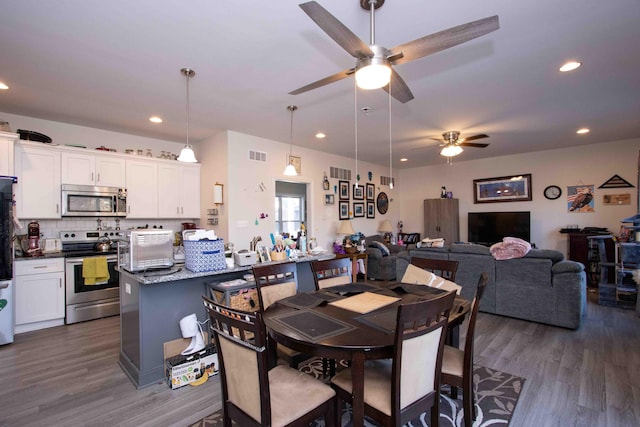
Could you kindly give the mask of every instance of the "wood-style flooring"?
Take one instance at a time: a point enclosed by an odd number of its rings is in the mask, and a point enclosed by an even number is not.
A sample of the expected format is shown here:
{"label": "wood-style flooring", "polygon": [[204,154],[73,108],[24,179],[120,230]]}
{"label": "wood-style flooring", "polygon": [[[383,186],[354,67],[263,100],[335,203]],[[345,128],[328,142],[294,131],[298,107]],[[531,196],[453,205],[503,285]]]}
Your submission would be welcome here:
{"label": "wood-style flooring", "polygon": [[[119,345],[119,317],[103,319],[16,335],[15,343],[0,347],[0,426],[186,426],[219,409],[220,403],[219,378],[215,378],[198,387],[187,386],[173,391],[163,382],[137,391],[117,364]],[[615,427],[640,425],[640,319],[634,311],[601,306],[589,301],[585,322],[578,332],[484,313],[479,314],[476,335],[476,363],[527,378],[510,426],[572,426]]]}

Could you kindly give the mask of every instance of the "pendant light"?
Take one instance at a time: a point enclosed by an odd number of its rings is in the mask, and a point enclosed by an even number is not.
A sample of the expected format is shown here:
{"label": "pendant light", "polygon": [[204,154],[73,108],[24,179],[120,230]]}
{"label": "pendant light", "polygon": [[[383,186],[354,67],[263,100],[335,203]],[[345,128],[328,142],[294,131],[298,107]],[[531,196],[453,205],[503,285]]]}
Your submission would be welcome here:
{"label": "pendant light", "polygon": [[180,154],[177,160],[181,162],[194,163],[198,162],[194,153],[189,143],[189,79],[195,75],[195,70],[188,68],[182,68],[181,72],[186,78],[186,143],[185,147],[181,150]]}
{"label": "pendant light", "polygon": [[296,176],[297,172],[295,167],[292,163],[291,156],[292,156],[293,138],[293,115],[294,111],[296,111],[298,107],[294,105],[288,105],[287,110],[291,112],[290,125],[290,152],[288,158],[287,165],[283,173],[286,176]]}

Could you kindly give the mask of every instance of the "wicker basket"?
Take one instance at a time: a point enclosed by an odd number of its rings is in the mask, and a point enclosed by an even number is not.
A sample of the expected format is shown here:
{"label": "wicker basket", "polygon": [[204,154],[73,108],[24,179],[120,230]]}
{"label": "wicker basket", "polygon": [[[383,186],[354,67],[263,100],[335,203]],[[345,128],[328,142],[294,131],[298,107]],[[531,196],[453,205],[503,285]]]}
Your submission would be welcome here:
{"label": "wicker basket", "polygon": [[[217,303],[226,305],[232,308],[244,311],[257,311],[259,307],[259,302],[256,288],[249,288],[235,291],[229,291],[227,295],[224,292],[212,289],[211,290],[212,297]],[[228,295],[228,303],[227,301],[227,297]]]}

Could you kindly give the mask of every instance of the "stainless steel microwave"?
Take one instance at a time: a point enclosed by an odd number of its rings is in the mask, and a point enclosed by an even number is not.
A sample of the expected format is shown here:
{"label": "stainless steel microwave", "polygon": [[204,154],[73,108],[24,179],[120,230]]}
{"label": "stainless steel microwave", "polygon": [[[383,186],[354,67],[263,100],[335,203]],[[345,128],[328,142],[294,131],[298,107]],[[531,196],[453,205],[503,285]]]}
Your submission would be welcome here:
{"label": "stainless steel microwave", "polygon": [[127,213],[127,190],[124,188],[93,186],[62,184],[62,217],[125,217]]}

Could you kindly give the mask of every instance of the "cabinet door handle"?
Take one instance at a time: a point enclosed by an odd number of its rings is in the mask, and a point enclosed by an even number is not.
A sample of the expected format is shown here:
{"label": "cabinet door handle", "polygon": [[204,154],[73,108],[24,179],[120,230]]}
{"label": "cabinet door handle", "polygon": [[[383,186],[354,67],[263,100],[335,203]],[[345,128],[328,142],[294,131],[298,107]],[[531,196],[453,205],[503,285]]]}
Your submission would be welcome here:
{"label": "cabinet door handle", "polygon": [[176,208],[176,213],[179,214],[180,213],[180,209],[178,205]]}
{"label": "cabinet door handle", "polygon": [[184,208],[183,207],[179,208],[181,209],[181,212],[179,213],[183,214],[184,212]]}
{"label": "cabinet door handle", "polygon": [[59,288],[62,288],[62,279],[59,278]]}
{"label": "cabinet door handle", "polygon": [[91,174],[90,181],[92,181],[93,183],[94,179],[94,174],[92,171]]}
{"label": "cabinet door handle", "polygon": [[97,173],[97,178],[96,182],[100,182],[100,173]]}
{"label": "cabinet door handle", "polygon": [[56,213],[59,213],[59,204],[56,204]]}
{"label": "cabinet door handle", "polygon": [[37,266],[32,267],[35,269],[39,269],[48,268],[48,266],[44,265],[41,265]]}

